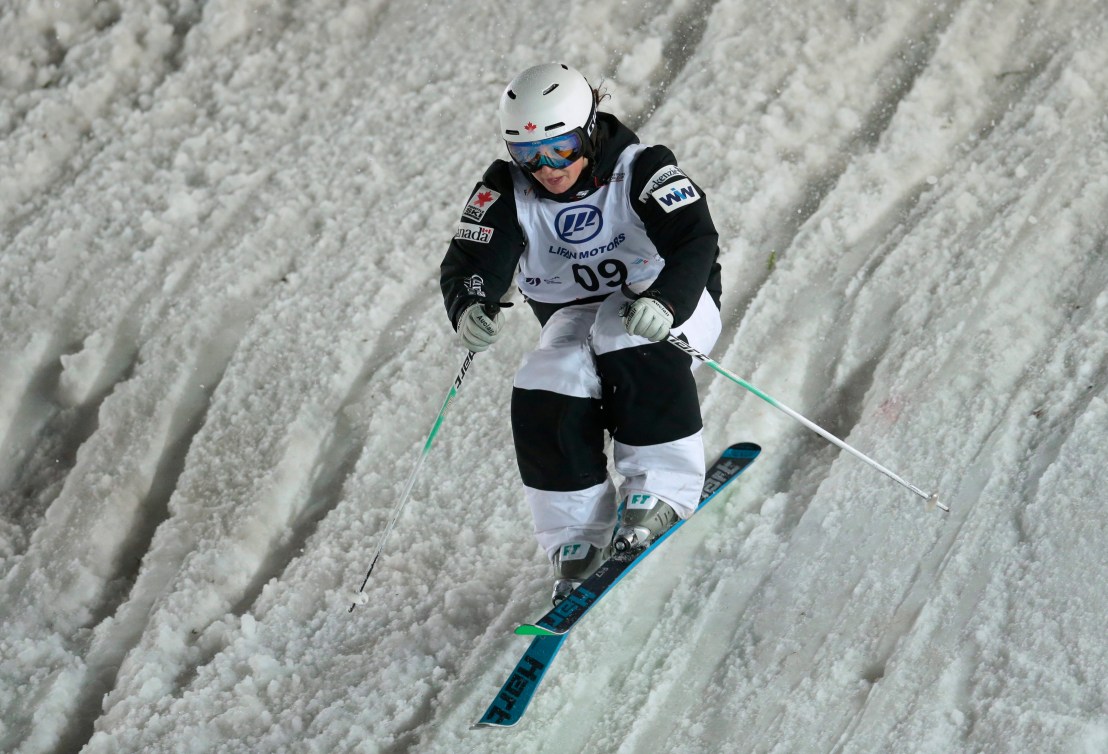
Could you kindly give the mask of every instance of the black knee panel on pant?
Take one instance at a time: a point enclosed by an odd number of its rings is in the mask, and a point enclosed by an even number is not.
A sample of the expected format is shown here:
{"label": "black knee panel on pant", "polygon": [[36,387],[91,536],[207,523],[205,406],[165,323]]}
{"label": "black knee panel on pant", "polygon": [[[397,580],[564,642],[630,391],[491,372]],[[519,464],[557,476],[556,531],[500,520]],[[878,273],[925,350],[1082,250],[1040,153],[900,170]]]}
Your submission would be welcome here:
{"label": "black knee panel on pant", "polygon": [[608,352],[597,357],[597,368],[602,381],[604,411],[609,430],[615,439],[628,445],[645,446],[669,442],[687,437],[701,430],[703,425],[696,385],[691,370],[691,357],[666,342]]}
{"label": "black knee panel on pant", "polygon": [[513,433],[518,465],[523,483],[532,488],[551,491],[574,491],[590,488],[607,480],[607,464],[604,452],[604,417],[600,400],[562,395],[550,391],[513,388],[511,409]]}

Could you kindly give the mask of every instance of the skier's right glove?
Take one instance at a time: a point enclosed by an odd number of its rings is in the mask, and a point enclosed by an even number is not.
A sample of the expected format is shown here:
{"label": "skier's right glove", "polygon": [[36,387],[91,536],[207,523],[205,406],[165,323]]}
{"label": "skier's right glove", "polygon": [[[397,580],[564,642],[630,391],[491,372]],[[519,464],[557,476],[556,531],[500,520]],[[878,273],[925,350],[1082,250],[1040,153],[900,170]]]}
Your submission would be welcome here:
{"label": "skier's right glove", "polygon": [[491,315],[487,312],[484,304],[476,303],[466,308],[459,320],[457,329],[458,335],[463,345],[472,352],[481,352],[489,348],[499,337],[503,322],[503,316],[498,309]]}
{"label": "skier's right glove", "polygon": [[630,335],[643,337],[656,342],[664,339],[668,336],[673,323],[674,317],[668,306],[661,300],[645,295],[636,299],[625,307],[621,313],[622,320],[626,330]]}

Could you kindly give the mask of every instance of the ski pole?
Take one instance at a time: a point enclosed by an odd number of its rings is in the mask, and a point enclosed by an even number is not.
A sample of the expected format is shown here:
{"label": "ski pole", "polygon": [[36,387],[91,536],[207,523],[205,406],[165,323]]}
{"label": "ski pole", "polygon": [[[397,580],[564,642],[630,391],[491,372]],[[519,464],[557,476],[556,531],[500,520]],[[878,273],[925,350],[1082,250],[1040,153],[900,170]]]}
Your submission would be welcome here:
{"label": "ski pole", "polygon": [[728,370],[709,357],[674,335],[670,334],[666,341],[694,358],[704,363],[720,374],[726,377],[799,422],[828,441],[853,455],[933,505],[937,507],[948,513],[950,508],[938,500],[938,492],[930,494],[911,484],[887,468],[867,456],[808,419]]}
{"label": "ski pole", "polygon": [[381,537],[365,577],[347,612],[352,612],[357,604],[365,604],[368,600],[368,596],[364,591],[372,572],[390,534],[400,516],[412,490],[421,467],[443,422],[448,409],[461,388],[463,381],[475,355],[473,351],[468,352],[446,397],[414,467],[410,473],[405,486]]}

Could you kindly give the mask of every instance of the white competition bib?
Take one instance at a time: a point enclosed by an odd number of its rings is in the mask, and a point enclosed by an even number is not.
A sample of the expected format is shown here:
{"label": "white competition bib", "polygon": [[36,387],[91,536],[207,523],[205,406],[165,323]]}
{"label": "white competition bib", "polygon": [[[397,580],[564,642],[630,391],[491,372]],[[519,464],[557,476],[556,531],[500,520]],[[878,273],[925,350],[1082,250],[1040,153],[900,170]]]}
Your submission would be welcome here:
{"label": "white competition bib", "polygon": [[647,235],[644,224],[632,208],[629,190],[632,161],[646,146],[636,143],[621,153],[610,182],[580,201],[563,203],[539,198],[519,168],[512,166],[517,214],[527,245],[520,262],[517,283],[526,298],[545,303],[564,303],[618,292],[622,284],[649,283],[657,277],[665,263]]}

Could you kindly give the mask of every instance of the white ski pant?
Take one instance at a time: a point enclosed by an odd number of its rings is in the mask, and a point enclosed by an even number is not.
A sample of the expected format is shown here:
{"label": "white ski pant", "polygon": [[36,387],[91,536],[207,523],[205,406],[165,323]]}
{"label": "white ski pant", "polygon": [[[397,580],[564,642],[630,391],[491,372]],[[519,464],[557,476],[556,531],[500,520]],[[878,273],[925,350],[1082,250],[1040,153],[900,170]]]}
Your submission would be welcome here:
{"label": "white ski pant", "polygon": [[[536,538],[550,557],[563,543],[586,542],[602,547],[609,543],[616,523],[618,502],[632,495],[651,495],[669,503],[685,519],[694,512],[699,502],[705,470],[701,416],[692,369],[699,364],[674,346],[627,334],[618,313],[627,299],[618,292],[599,302],[558,309],[544,325],[536,348],[525,356],[514,381],[512,408],[513,433],[526,499],[532,510]],[[720,313],[709,295],[704,292],[692,317],[672,331],[706,354],[714,346],[721,329]],[[604,432],[611,433],[614,468],[623,479],[618,488],[609,477]]]}

